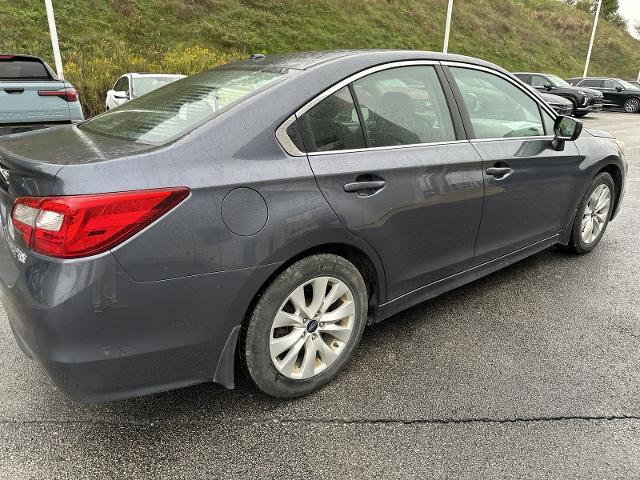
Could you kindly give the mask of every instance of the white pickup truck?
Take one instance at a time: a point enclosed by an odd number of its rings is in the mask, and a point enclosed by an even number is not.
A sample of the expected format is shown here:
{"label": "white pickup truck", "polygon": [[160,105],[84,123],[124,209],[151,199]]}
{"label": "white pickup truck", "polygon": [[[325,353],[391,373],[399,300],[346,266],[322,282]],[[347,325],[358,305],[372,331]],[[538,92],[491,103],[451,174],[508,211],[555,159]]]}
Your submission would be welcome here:
{"label": "white pickup truck", "polygon": [[69,82],[59,79],[49,66],[41,59],[37,57],[24,55],[0,54],[0,135],[15,133],[62,124],[67,124],[83,121],[84,118],[77,91]]}

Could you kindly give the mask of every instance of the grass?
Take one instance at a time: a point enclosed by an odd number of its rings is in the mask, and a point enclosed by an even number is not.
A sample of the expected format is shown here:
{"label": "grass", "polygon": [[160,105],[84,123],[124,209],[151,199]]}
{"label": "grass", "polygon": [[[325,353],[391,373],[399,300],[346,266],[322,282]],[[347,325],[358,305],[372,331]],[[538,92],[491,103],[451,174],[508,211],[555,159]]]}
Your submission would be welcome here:
{"label": "grass", "polygon": [[[57,0],[53,0],[66,76],[79,89],[86,115],[94,115],[104,109],[104,95],[119,75],[128,71],[161,71],[191,74],[255,52],[267,53],[342,48],[399,48],[441,50],[447,0]],[[455,0],[449,51],[483,58],[513,70],[544,70],[566,77],[581,75],[591,29],[591,17],[556,0]],[[42,56],[53,64],[43,0],[0,0],[0,52],[28,53]],[[619,27],[601,21],[595,44],[590,74],[635,78],[640,67],[640,43]]]}

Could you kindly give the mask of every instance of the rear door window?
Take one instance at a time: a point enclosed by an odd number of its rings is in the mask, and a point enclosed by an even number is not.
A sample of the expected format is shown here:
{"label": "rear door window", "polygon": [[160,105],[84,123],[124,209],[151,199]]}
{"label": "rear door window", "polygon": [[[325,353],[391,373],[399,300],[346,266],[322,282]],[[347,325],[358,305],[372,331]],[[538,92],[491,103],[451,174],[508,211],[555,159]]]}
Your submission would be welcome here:
{"label": "rear door window", "polygon": [[580,83],[580,87],[581,86],[589,88],[603,88],[603,80],[587,79]]}
{"label": "rear door window", "polygon": [[348,87],[344,87],[323,100],[301,116],[299,120],[303,134],[303,139],[307,152],[320,152],[362,148],[366,147],[365,137],[359,119],[354,100]]}
{"label": "rear door window", "polygon": [[473,127],[476,138],[505,138],[539,136],[543,136],[545,133],[538,103],[523,91],[508,81],[496,75],[479,70],[455,67],[450,70],[461,93]]}
{"label": "rear door window", "polygon": [[407,66],[380,71],[357,80],[353,83],[355,94],[359,103],[371,147],[418,144],[453,141],[457,140],[443,90],[433,66]]}

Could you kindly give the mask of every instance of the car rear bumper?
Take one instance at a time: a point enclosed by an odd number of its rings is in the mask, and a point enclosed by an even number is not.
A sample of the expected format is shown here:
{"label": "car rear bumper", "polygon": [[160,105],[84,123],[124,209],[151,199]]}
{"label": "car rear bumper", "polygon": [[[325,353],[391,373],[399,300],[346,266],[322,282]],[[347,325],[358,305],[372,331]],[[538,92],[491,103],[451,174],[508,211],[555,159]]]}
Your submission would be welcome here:
{"label": "car rear bumper", "polygon": [[[269,266],[152,282],[135,282],[122,268],[111,253],[88,260],[76,261],[57,261],[29,254],[23,265],[8,247],[4,234],[0,241],[0,289],[12,330],[20,347],[30,356],[39,361],[59,388],[77,400],[86,402],[107,401],[143,395],[209,381],[217,381],[231,388],[233,384],[233,355],[237,331],[252,298],[244,293],[260,286],[272,270]],[[225,348],[231,349],[231,355],[225,353]]]}

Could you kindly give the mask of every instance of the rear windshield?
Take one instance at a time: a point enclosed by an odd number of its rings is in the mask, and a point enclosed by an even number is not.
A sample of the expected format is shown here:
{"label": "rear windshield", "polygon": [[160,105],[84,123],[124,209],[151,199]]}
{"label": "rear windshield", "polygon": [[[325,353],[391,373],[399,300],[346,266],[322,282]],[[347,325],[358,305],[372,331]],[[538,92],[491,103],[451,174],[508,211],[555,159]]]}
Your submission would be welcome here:
{"label": "rear windshield", "polygon": [[0,59],[0,79],[32,79],[41,80],[39,79],[49,80],[50,77],[43,63],[35,59]]}
{"label": "rear windshield", "polygon": [[184,135],[260,90],[266,89],[285,78],[291,71],[284,68],[254,68],[230,65],[189,77],[169,84],[96,117],[82,124],[79,128],[104,135],[151,145],[162,145]]}

